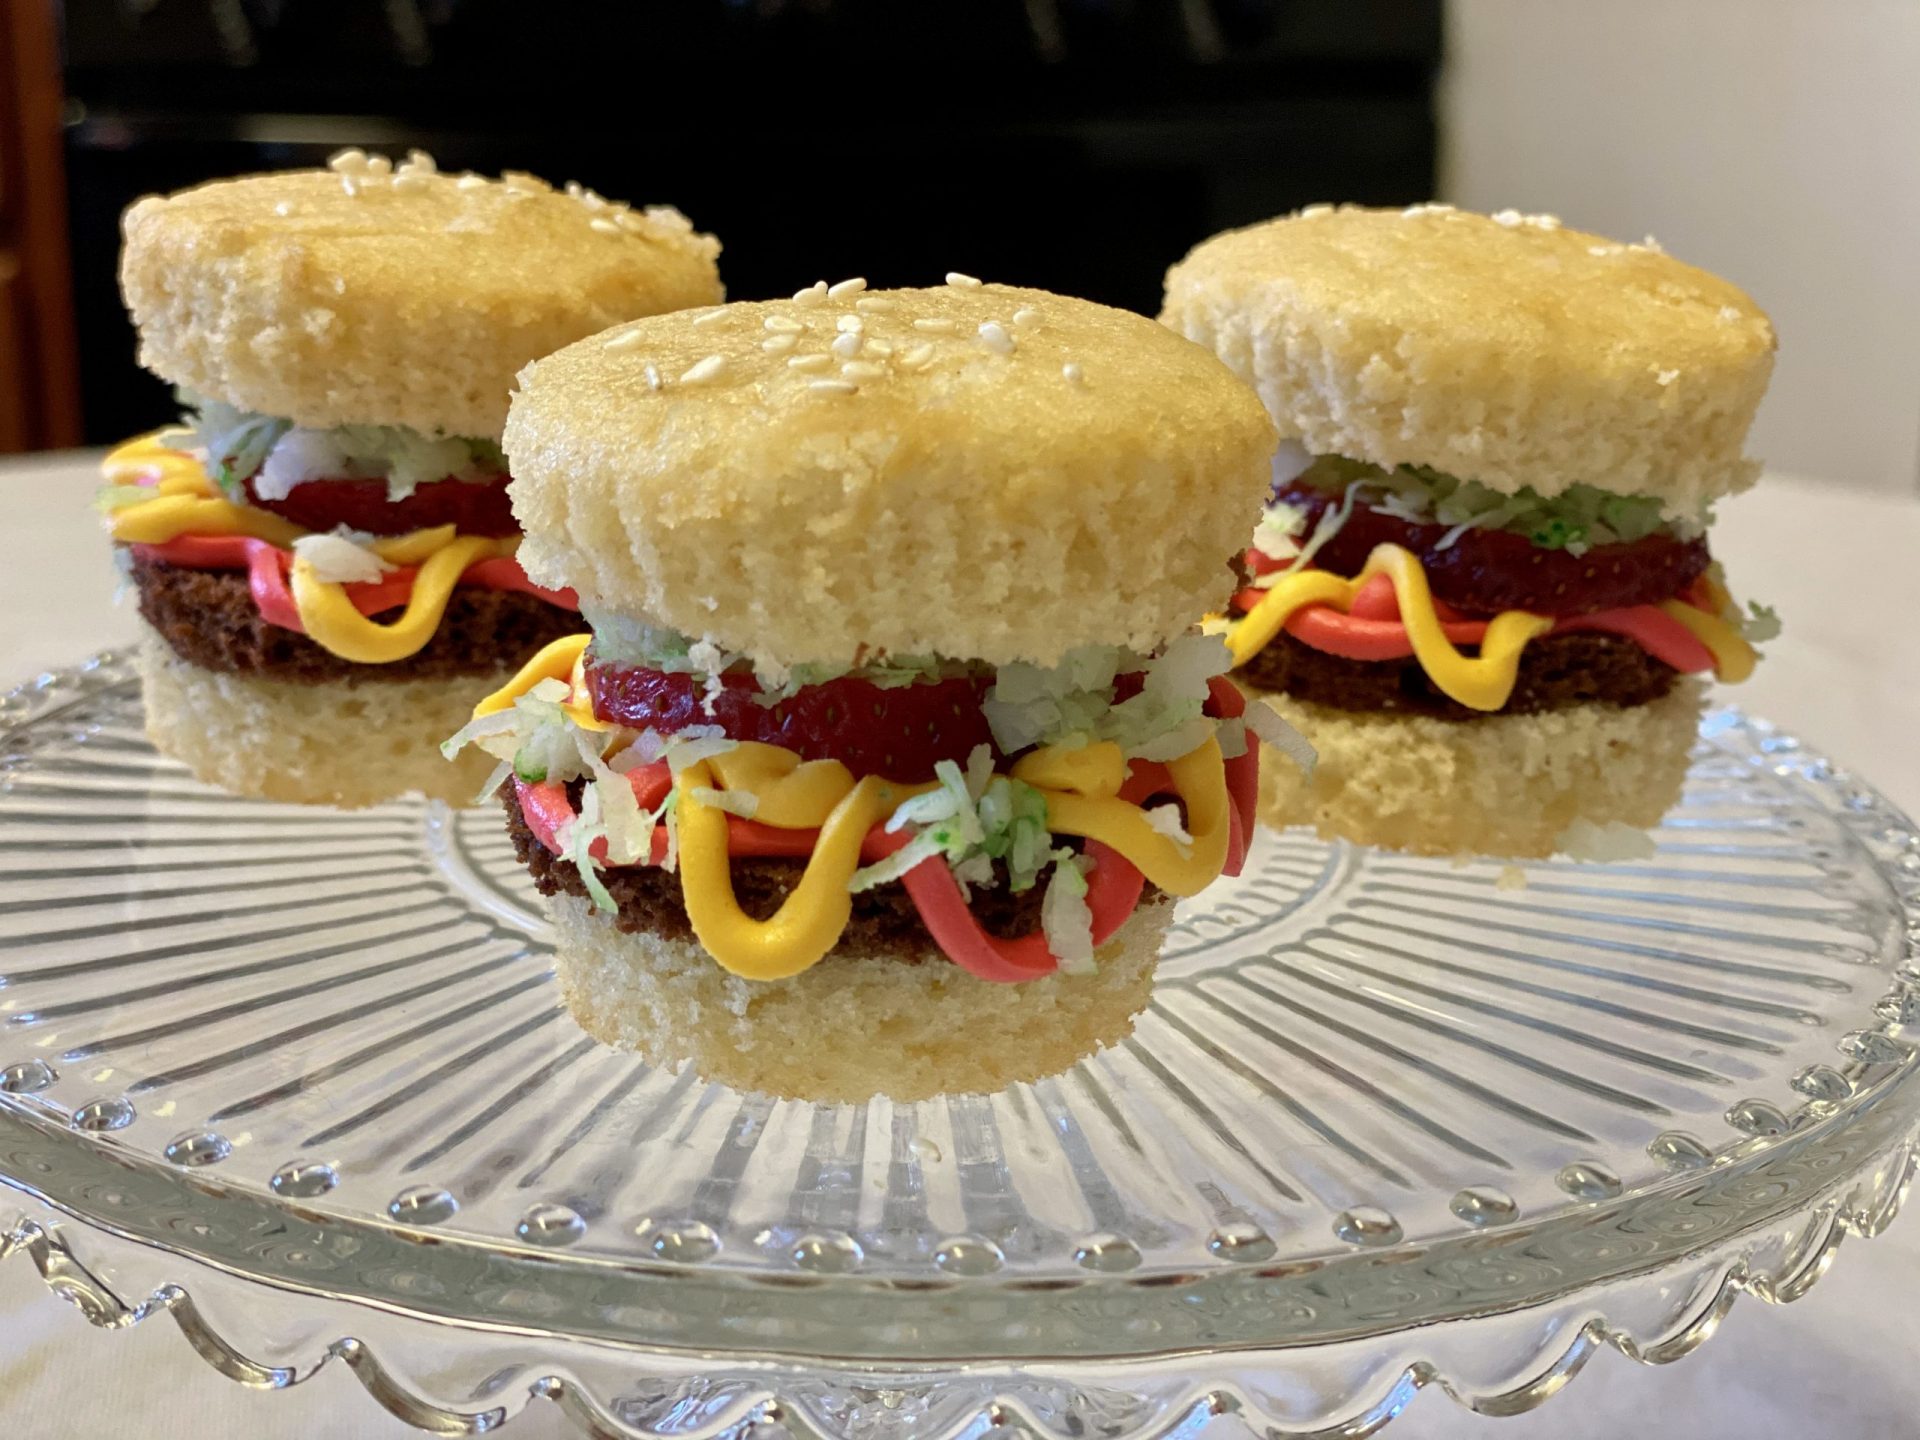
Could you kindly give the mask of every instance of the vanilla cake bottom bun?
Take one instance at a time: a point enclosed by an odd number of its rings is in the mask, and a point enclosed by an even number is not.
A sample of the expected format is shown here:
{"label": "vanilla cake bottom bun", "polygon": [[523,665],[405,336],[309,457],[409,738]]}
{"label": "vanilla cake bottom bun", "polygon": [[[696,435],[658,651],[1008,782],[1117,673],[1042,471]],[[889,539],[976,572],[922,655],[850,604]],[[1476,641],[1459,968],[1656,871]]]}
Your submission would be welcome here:
{"label": "vanilla cake bottom bun", "polygon": [[419,762],[423,752],[440,761],[437,747],[451,729],[467,721],[475,696],[511,678],[496,665],[435,676],[293,679],[201,666],[186,659],[144,622],[135,655],[142,682],[148,736],[161,751],[186,765],[198,780],[230,791],[285,802],[360,808],[412,791],[454,806],[472,805],[492,766],[476,754],[426,770]]}
{"label": "vanilla cake bottom bun", "polygon": [[[1224,645],[1191,625],[1232,591],[1231,561],[1260,512],[1274,435],[1259,401],[1210,354],[1146,320],[1092,304],[954,277],[945,288],[873,293],[854,280],[782,301],[641,321],[569,347],[524,371],[504,434],[529,575],[577,591],[590,631],[546,647],[477,711],[448,752],[491,755],[515,848],[553,908],[560,986],[575,1019],[596,1038],[743,1089],[825,1102],[983,1091],[1052,1074],[1126,1035],[1144,1004],[1172,903],[1239,869],[1253,821],[1259,763]],[[1288,740],[1276,716],[1255,721],[1276,744]]]}
{"label": "vanilla cake bottom bun", "polygon": [[1766,316],[1737,287],[1643,245],[1620,244],[1511,211],[1490,218],[1432,204],[1399,211],[1324,206],[1207,240],[1168,272],[1163,323],[1212,349],[1260,393],[1281,434],[1267,510],[1242,561],[1247,580],[1213,628],[1227,638],[1241,684],[1257,703],[1297,725],[1321,756],[1311,777],[1273,767],[1263,788],[1262,817],[1274,825],[1309,824],[1325,836],[1439,856],[1618,858],[1651,850],[1645,833],[1677,799],[1702,708],[1703,679],[1744,680],[1779,623],[1764,606],[1734,603],[1707,544],[1714,502],[1750,486],[1759,471],[1743,444],[1770,375],[1776,341]]}
{"label": "vanilla cake bottom bun", "polygon": [[124,444],[109,457],[100,505],[144,623],[144,690],[150,739],[202,779],[243,794],[304,803],[368,806],[411,791],[468,805],[488,766],[445,766],[437,742],[512,671],[519,656],[580,627],[573,595],[532,583],[519,563],[500,436],[514,374],[529,360],[624,319],[721,300],[713,242],[672,210],[636,211],[573,186],[563,193],[530,176],[444,175],[419,151],[400,164],[348,150],[324,168],[241,177],[137,202],[125,215],[121,283],[146,367],[178,386],[186,412],[180,428]]}

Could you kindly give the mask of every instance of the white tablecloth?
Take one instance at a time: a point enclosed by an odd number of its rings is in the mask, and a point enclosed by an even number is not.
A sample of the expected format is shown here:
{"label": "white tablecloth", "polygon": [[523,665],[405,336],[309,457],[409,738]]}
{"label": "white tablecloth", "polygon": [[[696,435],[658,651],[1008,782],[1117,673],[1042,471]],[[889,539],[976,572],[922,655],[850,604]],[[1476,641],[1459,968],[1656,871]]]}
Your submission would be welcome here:
{"label": "white tablecloth", "polygon": [[[1743,1299],[1715,1339],[1686,1362],[1652,1371],[1605,1352],[1562,1395],[1529,1416],[1483,1421],[1436,1393],[1424,1394],[1390,1430],[1393,1440],[1496,1436],[1500,1440],[1575,1440],[1658,1435],[1700,1440],[1907,1440],[1920,1435],[1920,1217],[1872,1244],[1848,1243],[1830,1275],[1802,1302],[1780,1309]],[[1754,494],[1726,505],[1714,541],[1739,590],[1778,605],[1789,628],[1738,698],[1873,781],[1908,812],[1920,812],[1920,502],[1856,495],[1832,484],[1772,476]],[[120,1334],[101,1333],[47,1294],[25,1260],[0,1265],[0,1437],[47,1440],[138,1434],[148,1440],[382,1439],[416,1433],[384,1414],[340,1365],[290,1393],[254,1393],[220,1377],[196,1358],[167,1319]],[[0,463],[0,685],[126,640],[131,615],[108,604],[114,581],[88,500],[96,483],[91,456]],[[539,1404],[505,1430],[521,1440],[574,1433],[553,1407]],[[1223,1421],[1214,1440],[1236,1429]]]}

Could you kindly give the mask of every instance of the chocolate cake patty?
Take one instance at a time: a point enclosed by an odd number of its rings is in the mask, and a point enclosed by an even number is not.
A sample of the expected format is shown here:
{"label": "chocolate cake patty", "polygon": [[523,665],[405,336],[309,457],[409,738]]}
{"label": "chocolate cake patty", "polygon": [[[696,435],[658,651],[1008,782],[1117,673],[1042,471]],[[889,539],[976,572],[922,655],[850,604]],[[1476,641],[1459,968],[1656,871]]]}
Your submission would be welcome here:
{"label": "chocolate cake patty", "polygon": [[[910,963],[944,959],[903,885],[887,884],[852,895],[852,916],[831,954],[889,952]],[[600,878],[619,908],[611,923],[618,931],[685,939],[692,936],[678,873],[656,865],[605,868]],[[803,857],[734,857],[729,864],[734,892],[741,910],[756,921],[771,917],[800,880],[807,862]],[[542,894],[588,895],[576,866],[546,849],[528,827],[510,782],[500,792],[515,851]],[[1040,929],[1044,884],[1016,893],[1001,884],[972,890],[968,908],[984,930],[998,939],[1015,939]],[[1143,890],[1143,902],[1156,893],[1150,884]]]}
{"label": "chocolate cake patty", "polygon": [[[528,657],[548,643],[583,629],[579,615],[528,594],[463,586],[453,589],[443,620],[428,643],[412,657],[386,664],[364,664],[341,659],[304,635],[267,623],[255,605],[246,572],[193,569],[135,554],[131,568],[141,615],[183,660],[211,671],[252,674],[286,681],[409,680],[493,674]],[[403,606],[370,618],[391,622]]]}
{"label": "chocolate cake patty", "polygon": [[1354,661],[1316,650],[1283,631],[1237,673],[1237,678],[1255,689],[1282,692],[1296,699],[1344,711],[1414,713],[1452,720],[1471,720],[1489,714],[1529,714],[1592,702],[1634,707],[1667,695],[1679,673],[1629,639],[1597,632],[1570,632],[1534,638],[1523,650],[1514,689],[1506,705],[1496,712],[1482,712],[1460,704],[1440,691],[1415,658],[1385,661]]}

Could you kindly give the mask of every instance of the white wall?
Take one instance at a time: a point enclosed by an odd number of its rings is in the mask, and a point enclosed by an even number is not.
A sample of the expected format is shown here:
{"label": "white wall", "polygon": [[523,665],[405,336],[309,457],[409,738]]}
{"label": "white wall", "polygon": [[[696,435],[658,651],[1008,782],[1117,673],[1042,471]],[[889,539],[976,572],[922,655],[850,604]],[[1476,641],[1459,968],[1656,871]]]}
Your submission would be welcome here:
{"label": "white wall", "polygon": [[1449,63],[1442,89],[1444,197],[1469,208],[1549,211],[1582,228],[1632,240],[1651,232],[1671,253],[1741,283],[1773,315],[1782,345],[1773,385],[1757,422],[1751,450],[1775,467],[1889,491],[1920,491],[1920,0],[1449,0]]}

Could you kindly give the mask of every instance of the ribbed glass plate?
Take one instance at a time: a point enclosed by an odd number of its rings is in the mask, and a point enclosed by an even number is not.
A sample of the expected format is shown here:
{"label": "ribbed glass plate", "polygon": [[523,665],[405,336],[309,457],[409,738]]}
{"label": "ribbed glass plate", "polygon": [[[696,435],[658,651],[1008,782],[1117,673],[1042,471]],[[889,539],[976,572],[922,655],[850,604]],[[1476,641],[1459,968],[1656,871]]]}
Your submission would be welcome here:
{"label": "ribbed glass plate", "polygon": [[[567,1355],[621,1353],[620,1377],[675,1376],[650,1402],[575,1378],[616,1432],[706,1431],[739,1421],[743,1394],[813,1405],[819,1430],[942,1433],[963,1423],[939,1404],[880,1404],[875,1379],[970,1363],[967,1413],[1009,1393],[994,1367],[1055,1397],[1006,1414],[1117,1433],[1173,1424],[1196,1392],[1215,1408],[1247,1399],[1280,1428],[1379,1422],[1399,1388],[1438,1378],[1487,1408],[1551,1389],[1582,1345],[1674,1346],[1715,1317],[1728,1283],[1782,1293],[1817,1271],[1840,1231],[1878,1228],[1898,1202],[1920,1104],[1907,1026],[1920,1012],[1908,950],[1920,844],[1904,817],[1770,727],[1723,712],[1705,726],[1686,795],[1645,863],[1450,866],[1265,833],[1246,870],[1180,912],[1152,1007],[1130,1040],[1059,1078],[993,1096],[827,1109],[743,1096],[597,1046],[569,1023],[552,983],[542,920],[493,810],[450,814],[412,803],[350,814],[237,800],[197,784],[146,746],[129,668],[109,656],[17,691],[0,718],[0,1177],[107,1243],[129,1275],[220,1289],[230,1319],[267,1286],[415,1336],[465,1326],[472,1361],[523,1402]],[[443,1354],[415,1398],[467,1414],[479,1402]],[[681,1410],[696,1379],[714,1404]]]}

